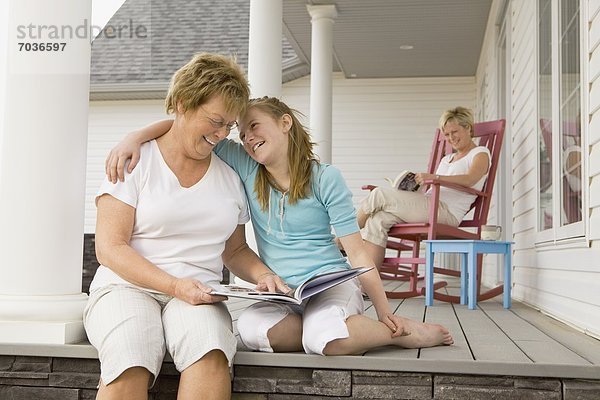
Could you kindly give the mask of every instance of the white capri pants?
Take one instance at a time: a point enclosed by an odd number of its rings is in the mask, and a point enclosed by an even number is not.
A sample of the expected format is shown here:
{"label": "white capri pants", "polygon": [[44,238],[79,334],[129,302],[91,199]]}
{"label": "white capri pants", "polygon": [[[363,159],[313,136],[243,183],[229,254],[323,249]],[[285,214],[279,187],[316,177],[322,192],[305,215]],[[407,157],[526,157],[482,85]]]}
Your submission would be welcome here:
{"label": "white capri pants", "polygon": [[227,358],[231,367],[236,350],[237,342],[232,331],[231,317],[224,303],[209,304],[194,306],[176,298],[126,285],[109,285],[93,291],[90,295],[84,314],[84,324],[90,342],[98,351],[101,367],[101,380],[107,386],[130,367],[145,367],[153,376],[152,386],[161,368],[166,348],[172,356],[175,366],[180,373],[212,350],[221,350]]}
{"label": "white capri pants", "polygon": [[[381,247],[386,247],[389,229],[395,224],[400,223],[420,223],[427,222],[429,218],[430,196],[420,192],[416,192],[404,191],[392,188],[385,188],[377,187],[360,203],[360,209],[369,216],[361,232],[363,239]],[[458,226],[460,222],[456,220],[455,216],[450,213],[447,205],[440,200],[438,210],[438,221],[446,225]]]}
{"label": "white capri pants", "polygon": [[266,352],[274,352],[266,335],[269,330],[288,315],[293,314],[298,314],[302,316],[303,331],[302,336],[303,348],[307,354],[318,354],[323,355],[323,350],[328,343],[334,340],[349,337],[346,321],[351,315],[364,314],[364,303],[362,294],[356,278],[334,287],[314,296],[299,306],[265,302],[256,303],[244,310],[238,319],[237,326],[242,343],[250,349]]}

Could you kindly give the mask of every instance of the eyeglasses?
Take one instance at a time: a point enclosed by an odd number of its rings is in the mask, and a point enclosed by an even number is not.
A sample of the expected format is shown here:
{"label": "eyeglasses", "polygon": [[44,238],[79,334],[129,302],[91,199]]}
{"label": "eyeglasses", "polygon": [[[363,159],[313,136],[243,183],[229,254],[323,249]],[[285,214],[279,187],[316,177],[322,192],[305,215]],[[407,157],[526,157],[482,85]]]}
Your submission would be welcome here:
{"label": "eyeglasses", "polygon": [[205,113],[205,117],[209,122],[213,128],[219,130],[217,129],[225,128],[228,133],[232,130],[238,128],[238,122],[234,121],[228,124],[223,121],[216,120],[210,117],[204,109],[203,109],[201,105],[199,108]]}

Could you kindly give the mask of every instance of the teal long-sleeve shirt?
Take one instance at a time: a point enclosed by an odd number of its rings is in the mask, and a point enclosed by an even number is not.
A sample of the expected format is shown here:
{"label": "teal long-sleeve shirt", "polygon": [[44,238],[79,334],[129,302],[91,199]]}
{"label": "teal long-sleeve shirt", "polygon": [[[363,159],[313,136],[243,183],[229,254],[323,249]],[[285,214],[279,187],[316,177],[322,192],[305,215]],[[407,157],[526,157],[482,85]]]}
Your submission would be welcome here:
{"label": "teal long-sleeve shirt", "polygon": [[315,162],[312,169],[311,193],[308,198],[301,199],[295,204],[289,204],[287,195],[272,188],[270,194],[269,209],[263,212],[253,189],[259,164],[250,157],[239,143],[227,139],[220,142],[214,152],[238,173],[243,183],[248,199],[253,226],[260,258],[293,289],[313,276],[322,273],[351,268],[334,243],[331,228],[333,227],[336,236],[342,237],[359,231],[351,194],[339,170],[332,166]]}

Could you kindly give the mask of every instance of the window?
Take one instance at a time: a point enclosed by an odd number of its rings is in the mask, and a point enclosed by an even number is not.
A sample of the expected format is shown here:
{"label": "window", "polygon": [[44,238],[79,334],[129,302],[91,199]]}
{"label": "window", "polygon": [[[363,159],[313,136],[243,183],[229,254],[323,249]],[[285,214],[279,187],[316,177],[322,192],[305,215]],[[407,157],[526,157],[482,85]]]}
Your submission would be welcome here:
{"label": "window", "polygon": [[580,4],[579,0],[538,0],[538,139],[539,184],[538,209],[538,231],[546,233],[540,236],[542,240],[551,240],[583,235],[582,168],[581,95]]}

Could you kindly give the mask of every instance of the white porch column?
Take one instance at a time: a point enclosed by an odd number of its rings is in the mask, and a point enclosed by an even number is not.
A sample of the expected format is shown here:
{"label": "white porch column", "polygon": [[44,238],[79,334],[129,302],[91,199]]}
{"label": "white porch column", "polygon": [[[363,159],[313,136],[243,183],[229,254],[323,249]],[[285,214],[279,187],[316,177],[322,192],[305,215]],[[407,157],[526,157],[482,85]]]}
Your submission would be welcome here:
{"label": "white porch column", "polygon": [[[281,98],[282,92],[282,0],[250,0],[248,64],[248,77],[251,90],[251,98],[266,96]],[[257,253],[257,246],[251,221],[246,226],[246,238],[250,247]]]}
{"label": "white porch column", "polygon": [[280,98],[282,91],[282,0],[251,0],[250,5],[249,38],[248,63],[248,76],[251,89],[252,97],[270,96]]}
{"label": "white porch column", "polygon": [[51,343],[58,344],[78,342],[85,338],[82,322],[82,312],[88,296],[81,293],[83,230],[89,84],[91,0],[4,0],[1,7],[3,22],[0,26],[0,177],[0,343]]}
{"label": "white porch column", "polygon": [[337,13],[335,5],[307,5],[307,9],[311,17],[312,28],[311,49],[310,125],[310,129],[314,140],[318,145],[315,150],[322,162],[331,163],[332,121],[332,90],[333,26]]}

